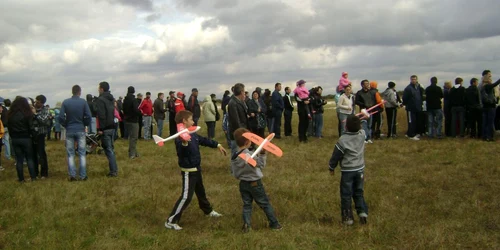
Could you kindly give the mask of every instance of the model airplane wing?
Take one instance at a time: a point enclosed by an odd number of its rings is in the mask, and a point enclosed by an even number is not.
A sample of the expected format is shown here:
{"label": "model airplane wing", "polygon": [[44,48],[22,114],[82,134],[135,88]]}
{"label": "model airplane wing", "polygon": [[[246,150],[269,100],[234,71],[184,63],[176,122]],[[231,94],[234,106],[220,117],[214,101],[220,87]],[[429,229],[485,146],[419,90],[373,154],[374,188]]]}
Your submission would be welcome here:
{"label": "model airplane wing", "polygon": [[[179,136],[185,141],[187,141],[191,139],[191,137],[189,133],[181,133]],[[186,128],[183,123],[178,123],[177,126],[177,131],[179,131],[179,132],[186,129]]]}
{"label": "model airplane wing", "polygon": [[264,138],[262,138],[259,136],[255,134],[250,132],[245,132],[247,133],[243,133],[243,136],[249,140],[253,143],[258,145],[262,144],[262,143],[264,140]]}
{"label": "model airplane wing", "polygon": [[250,154],[246,153],[242,153],[237,156],[244,160],[245,160],[245,162],[254,167],[256,167],[257,163],[256,163],[255,159],[252,158]]}
{"label": "model airplane wing", "polygon": [[263,148],[264,149],[269,152],[279,157],[281,157],[283,154],[282,150],[278,147],[272,143],[270,142],[274,137],[274,133],[271,134],[265,139],[255,134],[250,132],[247,132],[243,134],[243,136],[251,141],[251,142],[256,144],[260,146],[264,143]]}
{"label": "model airplane wing", "polygon": [[272,143],[270,142],[266,142],[263,148],[268,152],[269,152],[277,156],[278,157],[282,157],[283,153],[281,149]]}

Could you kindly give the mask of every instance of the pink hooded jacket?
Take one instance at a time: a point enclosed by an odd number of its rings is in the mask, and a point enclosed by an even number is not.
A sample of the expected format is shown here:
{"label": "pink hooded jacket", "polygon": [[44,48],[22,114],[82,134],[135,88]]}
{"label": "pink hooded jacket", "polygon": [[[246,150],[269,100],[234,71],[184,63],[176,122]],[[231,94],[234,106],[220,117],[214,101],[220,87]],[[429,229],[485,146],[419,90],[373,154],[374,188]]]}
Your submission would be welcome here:
{"label": "pink hooded jacket", "polygon": [[342,75],[339,81],[339,86],[338,84],[337,92],[340,92],[345,89],[344,88],[348,86],[350,82],[348,78],[346,77],[348,73],[346,72],[342,72]]}

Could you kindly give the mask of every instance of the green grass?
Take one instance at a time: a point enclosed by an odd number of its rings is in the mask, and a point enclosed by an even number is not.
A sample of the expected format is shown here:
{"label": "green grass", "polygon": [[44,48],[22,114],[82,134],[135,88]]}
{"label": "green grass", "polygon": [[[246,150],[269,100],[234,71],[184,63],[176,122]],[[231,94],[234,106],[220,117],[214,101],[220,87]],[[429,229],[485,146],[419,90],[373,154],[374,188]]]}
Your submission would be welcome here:
{"label": "green grass", "polygon": [[[24,184],[18,184],[13,161],[3,160],[6,170],[0,173],[0,248],[11,249],[280,249],[336,249],[341,248],[410,249],[461,248],[500,249],[500,221],[499,216],[500,170],[497,158],[499,144],[465,139],[423,140],[415,142],[404,138],[403,133],[406,129],[404,115],[399,116],[399,139],[378,141],[365,147],[366,168],[365,197],[370,210],[368,225],[342,226],[340,222],[339,171],[333,176],[328,175],[328,163],[336,138],[336,118],[332,109],[325,116],[324,140],[311,138],[309,144],[299,144],[296,131],[297,117],[294,113],[294,137],[273,141],[283,149],[285,155],[280,159],[270,156],[263,181],[284,230],[276,232],[270,230],[263,212],[254,204],[253,231],[248,234],[240,233],[242,222],[241,215],[242,203],[238,189],[238,181],[231,176],[229,170],[229,156],[223,157],[214,149],[202,148],[204,182],[208,197],[214,208],[225,216],[217,219],[204,217],[195,198],[182,217],[180,224],[185,229],[179,232],[166,230],[163,225],[181,191],[181,178],[174,147],[170,142],[162,148],[151,142],[139,141],[138,148],[141,158],[129,160],[127,156],[128,141],[120,140],[115,144],[119,169],[119,178],[109,179],[104,176],[108,173],[107,160],[103,155],[91,155],[87,156],[89,181],[85,182],[68,182],[64,146],[62,142],[48,142],[49,168],[50,179]],[[218,139],[225,145],[218,122]],[[200,134],[207,134],[204,126]]]}

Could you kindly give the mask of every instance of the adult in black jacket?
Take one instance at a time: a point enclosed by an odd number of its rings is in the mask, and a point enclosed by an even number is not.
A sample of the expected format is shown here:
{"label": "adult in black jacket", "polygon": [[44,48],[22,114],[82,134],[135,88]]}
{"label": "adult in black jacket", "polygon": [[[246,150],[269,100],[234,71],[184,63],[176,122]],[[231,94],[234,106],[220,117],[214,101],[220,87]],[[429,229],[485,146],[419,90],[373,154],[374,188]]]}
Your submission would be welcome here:
{"label": "adult in black jacket", "polygon": [[292,100],[290,96],[291,90],[289,87],[285,87],[285,96],[283,96],[284,106],[284,130],[285,136],[291,136],[292,134],[292,129],[291,125],[292,119],[292,115],[294,110],[294,106]]}
{"label": "adult in black jacket", "polygon": [[[368,80],[363,80],[361,83],[362,89],[357,92],[355,98],[355,104],[359,106],[360,110],[363,109],[367,109],[375,105],[376,105],[376,96],[375,92],[371,91],[370,90],[370,84]],[[372,117],[371,115],[368,119],[364,120],[362,120],[362,127],[365,132],[366,136],[366,140],[364,140],[368,143],[372,143],[371,138]]]}
{"label": "adult in black jacket", "polygon": [[193,113],[193,116],[194,126],[197,126],[198,122],[199,119],[201,115],[201,111],[198,99],[197,100],[198,94],[198,89],[193,87],[192,92],[187,105],[185,108]]}
{"label": "adult in black jacket", "polygon": [[403,98],[403,103],[406,107],[407,114],[408,128],[407,135],[409,139],[414,140],[420,140],[419,137],[418,124],[421,117],[419,114],[422,112],[423,101],[422,97],[423,97],[422,89],[423,90],[418,82],[418,78],[415,74],[410,77],[410,84],[404,89]]}
{"label": "adult in black jacket", "polygon": [[491,79],[486,79],[488,80],[483,80],[483,85],[481,89],[481,93],[483,106],[483,132],[482,130],[484,140],[489,142],[494,141],[493,137],[494,129],[495,109],[497,100],[494,94],[494,88],[500,84],[500,80],[498,80],[493,84],[491,83]]}
{"label": "adult in black jacket", "polygon": [[468,128],[470,129],[470,138],[481,138],[482,134],[482,103],[481,96],[480,92],[478,88],[478,79],[473,77],[470,81],[470,86],[466,90],[466,107]]}
{"label": "adult in black jacket", "polygon": [[231,141],[231,156],[237,152],[237,146],[234,140],[234,131],[239,128],[248,128],[248,117],[247,112],[248,109],[244,101],[245,101],[246,97],[245,92],[245,86],[241,83],[237,83],[234,87],[234,94],[228,104],[227,110],[228,112],[228,123],[229,137]]}
{"label": "adult in black jacket", "polygon": [[451,131],[451,136],[456,138],[457,134],[457,126],[459,129],[459,133],[460,137],[464,137],[465,127],[465,88],[462,86],[463,80],[462,78],[456,78],[454,87],[450,91],[450,100],[452,116]]}
{"label": "adult in black jacket", "polygon": [[322,138],[323,120],[324,107],[322,107],[328,103],[323,99],[322,94],[323,88],[320,86],[314,88],[311,94],[312,98],[311,97],[313,110],[315,111],[314,118],[314,133],[315,137],[320,138]]}
{"label": "adult in black jacket", "polygon": [[261,108],[259,100],[260,98],[260,93],[256,91],[255,90],[252,94],[252,98],[246,101],[246,104],[248,108],[249,119],[248,120],[249,130],[254,133],[260,136],[260,137],[264,137],[265,123],[265,116],[262,111],[263,111],[262,106]]}
{"label": "adult in black jacket", "polygon": [[158,97],[154,102],[153,106],[154,116],[155,121],[156,119],[157,129],[157,135],[161,137],[163,129],[165,117],[165,113],[167,112],[167,108],[165,108],[164,98],[164,94],[160,92],[159,94],[158,92]]}
{"label": "adult in black jacket", "polygon": [[94,106],[94,103],[95,99],[91,94],[87,94],[86,96],[86,100],[89,106],[92,117],[91,119],[90,132],[93,133],[97,133],[96,124],[96,110]]}
{"label": "adult in black jacket", "polygon": [[433,138],[433,137],[437,136],[437,138],[442,138],[442,132],[443,112],[441,106],[441,100],[443,97],[443,91],[441,87],[437,86],[438,78],[433,76],[430,80],[431,84],[425,90],[428,121],[428,133],[429,137]]}
{"label": "adult in black jacket", "polygon": [[139,101],[134,97],[135,89],[131,85],[128,89],[127,94],[124,100],[123,105],[124,114],[125,120],[125,125],[127,132],[128,130],[129,149],[128,151],[130,160],[139,156],[138,152],[136,147],[139,136],[139,125],[137,121],[142,118],[142,114],[139,108]]}
{"label": "adult in black jacket", "polygon": [[21,97],[16,97],[9,110],[8,115],[8,121],[7,126],[12,139],[13,151],[15,152],[16,160],[16,168],[19,182],[24,182],[23,163],[25,159],[26,159],[31,180],[35,181],[37,176],[35,171],[34,158],[35,154],[31,137],[32,133],[33,120],[35,111],[34,107],[30,107],[26,98]]}
{"label": "adult in black jacket", "polygon": [[169,98],[167,102],[167,107],[169,118],[169,130],[170,136],[171,136],[177,133],[177,127],[175,121],[175,114],[176,116],[175,107],[175,102],[176,98],[175,95],[175,91],[170,91],[169,94]]}
{"label": "adult in black jacket", "polygon": [[299,117],[298,132],[299,142],[308,143],[307,132],[309,124],[308,110],[306,108],[307,105],[311,105],[309,100],[303,100],[297,95],[295,95],[295,99],[297,103],[297,112]]}
{"label": "adult in black jacket", "polygon": [[109,171],[108,177],[118,177],[118,167],[116,162],[116,158],[114,150],[114,135],[115,131],[114,116],[114,98],[109,91],[109,83],[105,82],[101,82],[99,85],[99,96],[95,103],[96,113],[99,124],[98,133],[102,135],[101,139],[103,148],[109,162]]}

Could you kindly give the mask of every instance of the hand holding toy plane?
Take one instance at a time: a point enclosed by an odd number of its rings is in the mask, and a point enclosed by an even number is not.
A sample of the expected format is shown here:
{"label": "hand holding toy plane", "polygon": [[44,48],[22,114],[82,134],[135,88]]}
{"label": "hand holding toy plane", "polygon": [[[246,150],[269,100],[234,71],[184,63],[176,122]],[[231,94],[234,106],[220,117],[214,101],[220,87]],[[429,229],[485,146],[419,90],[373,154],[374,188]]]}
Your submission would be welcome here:
{"label": "hand holding toy plane", "polygon": [[239,157],[243,159],[249,164],[255,168],[257,164],[254,158],[259,153],[264,149],[268,152],[269,152],[279,157],[280,157],[284,154],[280,148],[273,144],[271,142],[275,135],[276,134],[272,133],[267,137],[264,139],[259,136],[255,134],[250,132],[247,132],[242,135],[253,143],[259,145],[259,147],[255,150],[253,154],[251,155],[248,153],[243,153],[239,154]]}
{"label": "hand holding toy plane", "polygon": [[177,131],[179,132],[167,138],[163,138],[159,136],[153,134],[153,138],[155,142],[158,146],[163,146],[164,142],[180,137],[185,141],[189,141],[191,138],[190,134],[196,132],[202,128],[199,126],[193,126],[189,128],[185,128],[183,124],[179,123],[178,125],[177,123]]}

